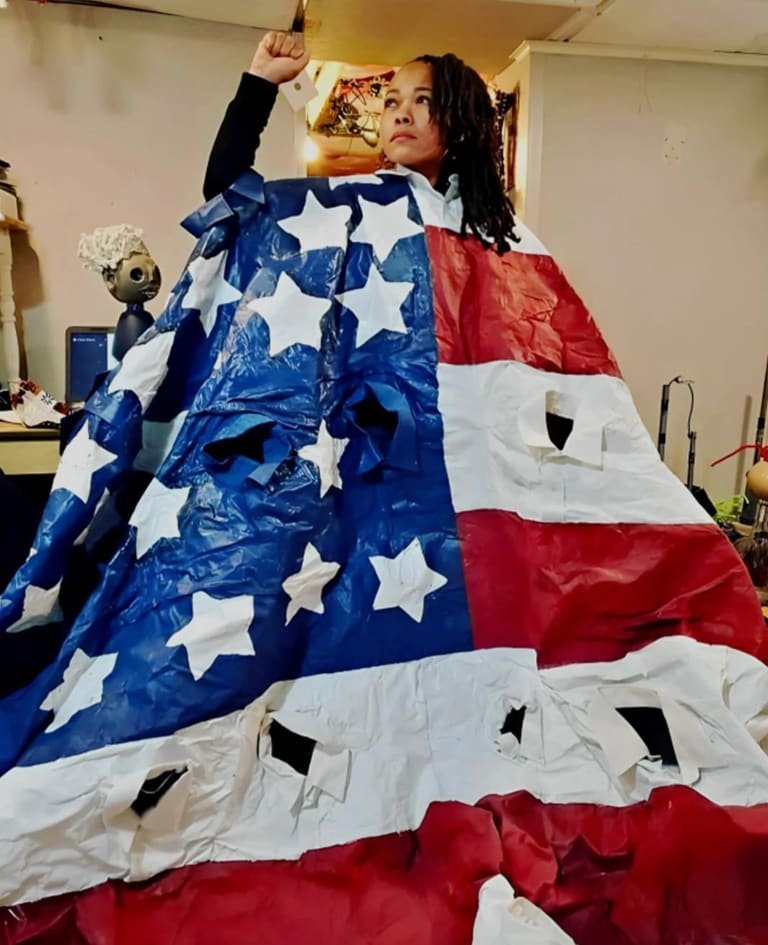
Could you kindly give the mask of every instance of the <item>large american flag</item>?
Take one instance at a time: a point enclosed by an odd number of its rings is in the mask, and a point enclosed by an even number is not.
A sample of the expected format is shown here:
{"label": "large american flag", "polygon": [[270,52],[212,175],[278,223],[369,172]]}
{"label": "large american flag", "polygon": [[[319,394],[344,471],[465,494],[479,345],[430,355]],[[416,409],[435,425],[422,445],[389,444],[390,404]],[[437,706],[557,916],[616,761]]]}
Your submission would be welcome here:
{"label": "large american flag", "polygon": [[268,183],[251,172],[184,222],[199,242],[161,317],[87,403],[81,424],[66,448],[31,555],[0,600],[0,862],[0,940],[10,943],[421,943],[657,943],[768,942],[768,913],[760,879],[768,860],[768,680],[765,626],[745,569],[718,529],[657,457],[611,354],[582,303],[542,245],[529,232],[503,257],[460,235],[460,202],[444,200],[415,176],[402,174]]}

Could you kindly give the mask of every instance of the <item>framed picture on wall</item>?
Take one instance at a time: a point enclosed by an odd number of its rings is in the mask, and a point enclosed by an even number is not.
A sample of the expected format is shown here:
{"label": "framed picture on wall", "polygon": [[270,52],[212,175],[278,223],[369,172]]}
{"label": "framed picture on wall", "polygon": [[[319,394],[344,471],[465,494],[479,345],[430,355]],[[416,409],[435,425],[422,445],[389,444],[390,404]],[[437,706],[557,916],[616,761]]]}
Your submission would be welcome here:
{"label": "framed picture on wall", "polygon": [[516,189],[516,158],[518,129],[520,89],[519,84],[513,92],[505,94],[504,108],[502,122],[501,139],[503,162],[503,178],[505,190],[509,196],[513,196]]}
{"label": "framed picture on wall", "polygon": [[358,173],[371,173],[379,167],[381,152],[379,126],[386,89],[394,73],[393,67],[384,65],[353,65],[341,63],[320,63],[317,68],[315,80],[321,95],[308,107],[308,136],[307,172],[309,176],[330,176]]}

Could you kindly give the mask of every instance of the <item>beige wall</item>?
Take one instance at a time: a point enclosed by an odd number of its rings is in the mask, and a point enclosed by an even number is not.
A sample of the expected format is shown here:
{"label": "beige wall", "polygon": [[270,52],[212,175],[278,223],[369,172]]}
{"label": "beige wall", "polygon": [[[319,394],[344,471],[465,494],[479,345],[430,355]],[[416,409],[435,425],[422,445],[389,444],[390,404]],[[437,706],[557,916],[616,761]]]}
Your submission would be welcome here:
{"label": "beige wall", "polygon": [[[526,222],[537,231],[588,304],[616,354],[645,422],[655,439],[661,384],[678,374],[696,379],[694,426],[698,433],[697,480],[719,499],[741,490],[743,464],[732,461],[710,471],[708,463],[753,436],[768,344],[768,69],[533,54],[530,59],[531,109],[527,141]],[[685,424],[689,402],[686,387],[674,388],[667,459],[676,473],[684,477],[687,451]]]}
{"label": "beige wall", "polygon": [[[144,228],[146,241],[165,275],[160,298],[148,307],[154,314],[181,270],[194,242],[177,223],[202,202],[201,185],[209,148],[225,108],[261,34],[250,29],[151,14],[63,5],[16,2],[0,13],[0,156],[12,162],[11,179],[16,183],[31,230],[28,243],[16,240],[15,286],[23,321],[29,375],[59,397],[64,391],[64,329],[71,324],[113,324],[121,310],[94,273],[83,271],[76,256],[79,234],[100,225],[128,222]],[[269,177],[294,176],[300,171],[297,153],[302,124],[280,96],[255,166]]]}

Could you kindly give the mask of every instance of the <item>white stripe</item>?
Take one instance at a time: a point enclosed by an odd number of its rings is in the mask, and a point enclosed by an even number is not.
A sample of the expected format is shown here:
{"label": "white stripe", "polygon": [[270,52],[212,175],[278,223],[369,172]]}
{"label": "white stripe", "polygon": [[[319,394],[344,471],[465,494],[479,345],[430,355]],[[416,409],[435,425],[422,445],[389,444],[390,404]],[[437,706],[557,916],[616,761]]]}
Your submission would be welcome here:
{"label": "white stripe", "polygon": [[[188,728],[169,737],[113,746],[48,764],[14,769],[0,779],[0,862],[15,865],[0,872],[0,904],[5,905],[88,888],[110,878],[141,879],[173,867],[199,862],[295,858],[307,850],[418,827],[430,802],[451,799],[473,804],[487,794],[526,790],[546,802],[590,802],[620,806],[646,798],[655,785],[686,783],[717,804],[749,805],[768,802],[768,760],[757,742],[768,718],[768,668],[744,653],[669,637],[615,663],[570,666],[537,672],[533,651],[500,649],[436,657],[406,664],[312,677],[276,685],[246,710]],[[616,721],[602,716],[596,729],[589,726],[597,690],[601,701],[621,705],[627,687],[638,685],[664,706],[682,769],[614,756]],[[271,755],[268,726],[271,719],[320,742],[306,779]],[[188,769],[157,807],[141,819],[129,808],[145,779],[169,769]],[[509,709],[527,705],[521,740],[498,734]]]}
{"label": "white stripe", "polygon": [[[518,362],[499,361],[475,365],[438,365],[439,403],[445,426],[445,457],[455,511],[498,509],[515,512],[527,519],[546,522],[711,523],[711,519],[682,484],[660,460],[623,380],[603,375],[573,375],[544,372]],[[574,428],[562,451],[555,448],[548,437],[545,416],[548,409],[574,420]]]}

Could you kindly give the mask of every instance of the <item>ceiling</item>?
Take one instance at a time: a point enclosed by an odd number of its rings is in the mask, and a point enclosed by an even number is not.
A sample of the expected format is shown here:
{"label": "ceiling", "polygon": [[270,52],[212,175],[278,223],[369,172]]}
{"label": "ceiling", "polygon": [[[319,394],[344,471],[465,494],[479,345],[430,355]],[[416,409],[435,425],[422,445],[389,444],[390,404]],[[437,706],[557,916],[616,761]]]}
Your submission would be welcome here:
{"label": "ceiling", "polygon": [[669,47],[695,50],[768,54],[768,0],[615,0],[578,32],[577,41],[636,46]]}
{"label": "ceiling", "polygon": [[[556,39],[629,46],[768,54],[768,0],[115,0],[103,4],[93,0],[75,0],[80,3],[132,8],[267,29],[290,29],[305,5],[305,30],[315,59],[365,63],[400,63],[420,53],[454,51],[484,74],[493,75],[504,69],[512,52],[525,40]],[[73,0],[47,0],[64,4]]]}
{"label": "ceiling", "polygon": [[439,54],[448,51],[454,52],[481,72],[492,75],[506,67],[511,53],[524,40],[547,39],[553,31],[565,24],[579,8],[573,3],[566,6],[504,0],[442,0],[427,2],[416,0],[385,0],[378,2],[359,0],[309,0],[307,7],[307,34],[314,57],[318,59],[399,64],[423,53]]}

